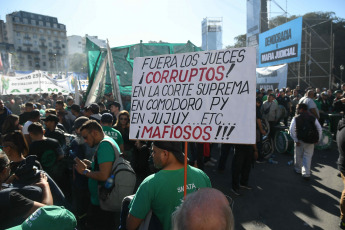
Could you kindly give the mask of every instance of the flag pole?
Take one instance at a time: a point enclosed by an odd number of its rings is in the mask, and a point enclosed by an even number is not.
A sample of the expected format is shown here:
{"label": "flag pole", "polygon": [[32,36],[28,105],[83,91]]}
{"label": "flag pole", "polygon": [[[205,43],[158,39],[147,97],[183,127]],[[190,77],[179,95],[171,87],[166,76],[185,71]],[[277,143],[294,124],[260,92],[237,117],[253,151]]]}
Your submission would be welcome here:
{"label": "flag pole", "polygon": [[187,158],[188,152],[188,142],[185,142],[185,149],[184,154],[185,152],[184,167],[184,200],[187,194],[187,174],[188,156]]}

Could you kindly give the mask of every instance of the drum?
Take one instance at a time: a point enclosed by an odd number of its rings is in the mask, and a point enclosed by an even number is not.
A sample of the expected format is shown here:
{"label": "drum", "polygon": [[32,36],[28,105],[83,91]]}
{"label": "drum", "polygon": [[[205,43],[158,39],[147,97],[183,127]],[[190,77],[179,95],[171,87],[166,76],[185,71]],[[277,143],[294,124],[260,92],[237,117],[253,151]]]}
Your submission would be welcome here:
{"label": "drum", "polygon": [[272,154],[274,150],[274,147],[273,140],[267,136],[264,136],[262,143],[262,153],[264,158],[266,159],[270,158],[270,157]]}
{"label": "drum", "polygon": [[332,138],[332,133],[329,131],[325,129],[323,129],[322,132],[322,136],[320,141],[316,144],[315,143],[315,148],[319,150],[328,149],[330,149],[332,144],[333,136]]}
{"label": "drum", "polygon": [[269,136],[270,130],[270,128],[269,123],[266,119],[262,119],[261,122],[263,130],[265,130],[267,136],[268,134]]}
{"label": "drum", "polygon": [[336,134],[337,130],[337,127],[339,122],[342,118],[342,115],[340,114],[329,114],[330,125],[329,126],[329,131],[334,134]]}
{"label": "drum", "polygon": [[280,131],[276,133],[275,138],[275,147],[278,153],[286,153],[293,154],[294,152],[294,142],[290,135],[289,135],[287,131]]}

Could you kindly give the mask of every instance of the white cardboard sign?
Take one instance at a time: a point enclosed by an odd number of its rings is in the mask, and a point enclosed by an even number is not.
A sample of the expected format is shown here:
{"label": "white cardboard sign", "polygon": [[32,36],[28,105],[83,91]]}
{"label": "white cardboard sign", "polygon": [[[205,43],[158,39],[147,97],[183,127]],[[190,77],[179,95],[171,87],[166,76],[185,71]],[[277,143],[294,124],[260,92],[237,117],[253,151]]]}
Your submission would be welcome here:
{"label": "white cardboard sign", "polygon": [[195,142],[254,144],[256,123],[255,119],[256,107],[255,99],[256,93],[256,52],[254,47],[209,51],[135,58],[134,63],[131,110],[130,139],[184,141]]}

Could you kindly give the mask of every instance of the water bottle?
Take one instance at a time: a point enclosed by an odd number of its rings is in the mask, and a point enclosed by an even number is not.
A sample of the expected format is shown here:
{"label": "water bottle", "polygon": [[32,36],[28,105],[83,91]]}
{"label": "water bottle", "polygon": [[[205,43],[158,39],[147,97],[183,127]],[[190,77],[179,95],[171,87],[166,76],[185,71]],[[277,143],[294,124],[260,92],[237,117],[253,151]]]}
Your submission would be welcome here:
{"label": "water bottle", "polygon": [[105,183],[104,187],[108,189],[111,188],[114,182],[114,175],[111,175],[107,180]]}

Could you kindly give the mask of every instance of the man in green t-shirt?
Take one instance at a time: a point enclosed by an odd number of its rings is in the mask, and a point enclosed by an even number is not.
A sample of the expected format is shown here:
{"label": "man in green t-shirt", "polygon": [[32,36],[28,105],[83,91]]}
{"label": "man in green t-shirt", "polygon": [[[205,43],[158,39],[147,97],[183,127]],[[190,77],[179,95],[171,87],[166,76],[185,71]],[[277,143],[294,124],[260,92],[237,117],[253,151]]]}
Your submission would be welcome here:
{"label": "man in green t-shirt", "polygon": [[[184,155],[181,148],[181,143],[177,142],[159,141],[155,141],[153,144],[153,154],[152,154],[155,167],[161,169],[158,173],[149,176],[142,182],[129,206],[130,210],[127,220],[127,229],[132,230],[137,229],[150,210],[159,220],[162,225],[164,230],[171,230],[171,215],[181,203],[184,197]],[[187,165],[187,194],[194,192],[199,188],[207,187],[211,187],[211,183],[207,175],[202,171],[196,168]]]}
{"label": "man in green t-shirt", "polygon": [[[91,201],[91,206],[87,215],[87,226],[91,229],[116,229],[118,226],[120,213],[105,211],[100,208],[98,192],[98,186],[103,184],[110,176],[113,163],[115,160],[115,153],[112,144],[116,146],[119,152],[121,150],[113,139],[105,135],[100,124],[94,120],[90,120],[85,122],[80,129],[81,135],[90,147],[97,147],[96,152],[91,162],[85,159],[81,160],[76,157],[76,169],[78,173],[84,175],[89,178],[88,184]],[[102,141],[106,139],[108,141]]]}
{"label": "man in green t-shirt", "polygon": [[113,115],[109,113],[103,113],[101,119],[101,123],[104,133],[108,136],[114,139],[120,148],[121,152],[124,152],[124,142],[121,133],[117,130],[113,128],[112,127],[113,119]]}

